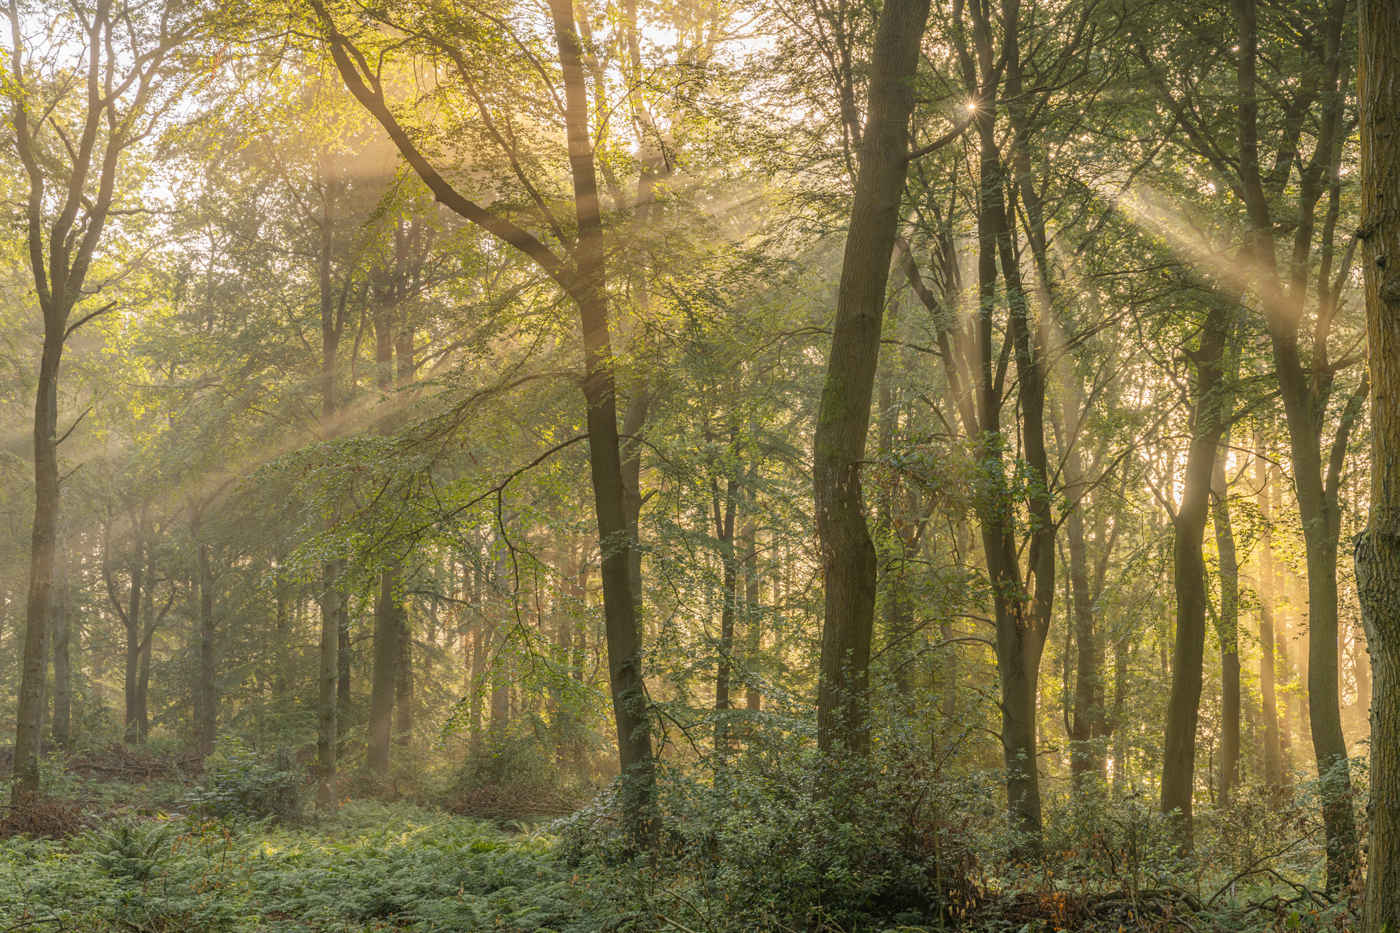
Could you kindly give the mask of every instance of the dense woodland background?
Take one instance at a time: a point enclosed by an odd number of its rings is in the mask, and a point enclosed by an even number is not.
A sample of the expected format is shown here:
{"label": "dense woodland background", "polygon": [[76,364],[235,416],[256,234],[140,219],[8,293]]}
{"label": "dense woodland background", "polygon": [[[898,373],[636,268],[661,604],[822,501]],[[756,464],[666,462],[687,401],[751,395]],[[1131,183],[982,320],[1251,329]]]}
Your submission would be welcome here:
{"label": "dense woodland background", "polygon": [[[1359,922],[1367,848],[1372,669],[1350,553],[1371,509],[1371,400],[1363,271],[1381,214],[1362,216],[1357,6],[1345,0],[1134,3],[1115,0],[616,0],[262,4],[92,0],[65,5],[7,0],[0,158],[0,721],[15,777],[0,907],[10,923],[101,929],[792,929],[1346,928]],[[1400,31],[1394,4],[1372,2],[1372,45]]]}

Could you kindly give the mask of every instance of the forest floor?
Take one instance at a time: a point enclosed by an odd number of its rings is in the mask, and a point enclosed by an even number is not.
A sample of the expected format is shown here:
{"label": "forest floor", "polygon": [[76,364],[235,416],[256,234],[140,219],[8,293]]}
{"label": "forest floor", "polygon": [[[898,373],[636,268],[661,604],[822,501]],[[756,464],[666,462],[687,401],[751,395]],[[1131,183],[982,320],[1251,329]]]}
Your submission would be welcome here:
{"label": "forest floor", "polygon": [[[758,873],[754,889],[789,870],[790,866],[743,865],[716,840],[708,851],[620,862],[579,851],[578,819],[505,822],[466,817],[407,800],[350,799],[334,818],[315,821],[210,817],[208,810],[221,799],[189,759],[116,753],[70,760],[48,782],[62,792],[40,807],[0,819],[0,933],[23,930],[156,933],[266,930],[353,933],[407,931],[533,931],[561,933],[729,933],[744,930],[801,933],[913,933],[958,927],[990,933],[1050,933],[1067,929],[1105,933],[1198,933],[1343,931],[1355,925],[1354,897],[1326,898],[1313,888],[1261,872],[1186,886],[1147,877],[1129,881],[1046,867],[1001,872],[997,883],[982,882],[956,918],[887,913],[883,920],[853,921],[832,892],[796,919],[778,899],[763,897],[773,910],[739,911],[745,873]],[[245,788],[262,779],[256,769],[235,772]],[[828,878],[817,886],[838,892],[842,882]],[[812,892],[790,889],[795,902]]]}

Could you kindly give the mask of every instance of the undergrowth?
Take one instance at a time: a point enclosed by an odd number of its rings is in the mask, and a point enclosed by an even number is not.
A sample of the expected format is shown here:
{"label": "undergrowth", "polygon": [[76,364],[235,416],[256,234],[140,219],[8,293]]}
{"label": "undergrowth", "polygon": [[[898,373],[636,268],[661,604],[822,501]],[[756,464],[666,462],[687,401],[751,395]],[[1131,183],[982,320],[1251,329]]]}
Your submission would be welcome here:
{"label": "undergrowth", "polygon": [[[1044,850],[1036,856],[1007,828],[996,771],[943,773],[919,754],[890,745],[872,759],[841,764],[819,758],[795,736],[683,770],[662,767],[652,814],[655,832],[644,845],[623,832],[613,787],[562,819],[485,821],[411,803],[351,799],[334,819],[305,823],[288,756],[228,745],[181,811],[141,807],[89,811],[46,839],[23,833],[0,841],[0,930],[133,931],[140,933],[290,931],[504,931],[570,933],[869,933],[967,930],[979,933],[1168,933],[1319,933],[1345,930],[1355,922],[1357,888],[1324,893],[1316,785],[1300,784],[1283,796],[1244,786],[1229,807],[1202,808],[1194,854],[1180,855],[1150,793],[1046,786]],[[561,786],[540,784],[513,747],[463,769],[458,793],[487,785],[509,795],[512,773],[523,777],[522,798]]]}

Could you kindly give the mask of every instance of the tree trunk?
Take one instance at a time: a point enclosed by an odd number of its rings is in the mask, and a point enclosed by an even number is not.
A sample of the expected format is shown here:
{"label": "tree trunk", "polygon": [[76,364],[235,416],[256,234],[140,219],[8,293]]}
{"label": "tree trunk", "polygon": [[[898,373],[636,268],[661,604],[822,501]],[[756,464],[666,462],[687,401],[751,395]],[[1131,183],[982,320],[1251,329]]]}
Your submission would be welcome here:
{"label": "tree trunk", "polygon": [[53,658],[54,700],[52,730],[55,743],[64,750],[71,746],[72,738],[72,659],[71,655],[72,619],[72,593],[70,583],[66,535],[61,532],[57,543],[53,605]]}
{"label": "tree trunk", "polygon": [[[143,628],[140,649],[140,661],[136,689],[136,718],[139,742],[144,745],[148,741],[150,727],[149,704],[149,688],[153,646],[153,637],[156,624],[155,618],[151,618]],[[151,614],[155,585],[152,581],[154,577],[154,565],[147,572],[148,592],[144,602],[147,615]]]}
{"label": "tree trunk", "polygon": [[[731,707],[730,687],[733,665],[735,617],[738,603],[739,567],[734,545],[738,485],[734,480],[727,481],[722,502],[718,480],[711,478],[712,515],[722,562],[722,598],[719,652],[715,686],[715,752],[722,760],[729,750],[729,734],[727,712]],[[737,437],[731,433],[730,444],[731,452],[737,445]]]}
{"label": "tree trunk", "polygon": [[842,750],[864,755],[869,748],[866,714],[868,671],[876,595],[877,556],[865,518],[860,469],[866,446],[890,263],[898,231],[899,213],[908,164],[909,122],[915,101],[910,81],[916,72],[929,9],[928,0],[887,0],[881,11],[872,55],[867,118],[844,256],[831,346],[814,439],[815,522],[820,545],[826,599],[818,684],[818,749],[823,752]]}
{"label": "tree trunk", "polygon": [[[1088,559],[1081,509],[1077,501],[1065,519],[1068,547],[1071,593],[1072,630],[1076,645],[1076,665],[1073,713],[1069,735],[1073,784],[1076,791],[1082,793],[1092,789],[1091,779],[1104,775],[1106,767],[1105,750],[1097,740],[1102,732],[1101,724],[1105,710],[1102,681],[1103,652],[1096,630],[1093,608],[1093,598],[1090,592]],[[1077,462],[1066,467],[1068,482],[1082,481]],[[1076,444],[1066,459],[1079,461]]]}
{"label": "tree trunk", "polygon": [[318,669],[316,807],[329,815],[334,815],[338,811],[337,741],[338,618],[340,614],[338,585],[339,563],[336,559],[322,563],[322,592],[320,598],[321,621]]}
{"label": "tree trunk", "polygon": [[395,670],[395,742],[402,747],[406,747],[411,739],[414,717],[414,689],[413,634],[407,605],[400,607],[397,613],[399,649],[397,655]]}
{"label": "tree trunk", "polygon": [[593,150],[589,132],[589,108],[581,45],[571,4],[564,0],[549,0],[565,93],[565,122],[578,232],[574,252],[577,275],[572,293],[578,306],[585,353],[585,394],[591,473],[601,554],[601,572],[610,679],[622,775],[631,780],[623,803],[633,833],[648,836],[653,826],[650,811],[654,790],[654,766],[649,719],[642,675],[639,613],[633,591],[633,530],[629,527],[617,422],[615,376],[606,285],[606,253]]}
{"label": "tree trunk", "polygon": [[215,624],[213,612],[213,580],[208,543],[200,541],[201,517],[197,506],[192,505],[190,512],[191,537],[196,541],[200,624],[200,661],[199,708],[200,714],[198,726],[200,753],[208,756],[213,750],[216,733],[217,711],[215,638]]}
{"label": "tree trunk", "polygon": [[374,774],[382,776],[387,774],[390,759],[394,696],[400,645],[400,626],[398,615],[401,610],[395,590],[398,583],[397,566],[381,571],[379,595],[375,605],[374,648],[368,730],[369,739],[368,766]]}
{"label": "tree trunk", "polygon": [[[113,31],[119,22],[110,3],[100,2],[83,15],[83,62],[62,80],[86,81],[85,103],[66,113],[72,135],[59,134],[70,157],[67,166],[42,154],[42,146],[56,146],[56,139],[41,140],[48,117],[43,96],[31,92],[44,83],[42,56],[26,35],[16,6],[10,7],[15,40],[5,52],[8,62],[4,95],[9,106],[5,144],[18,158],[28,185],[24,213],[28,262],[43,323],[43,340],[37,375],[33,427],[35,499],[29,558],[29,579],[16,714],[14,770],[11,798],[13,806],[31,800],[38,791],[38,760],[41,748],[60,510],[58,391],[61,358],[66,340],[84,319],[69,325],[74,305],[99,290],[84,287],[110,215],[122,153],[131,145],[133,128],[146,126],[142,116],[149,84],[126,71],[114,57]],[[126,100],[133,109],[128,120],[112,122],[114,102],[102,92],[104,79],[109,90],[114,81],[137,81],[140,93]],[[144,74],[158,74],[172,42],[140,55]],[[53,30],[34,42],[54,41]],[[104,313],[98,307],[88,317]]]}
{"label": "tree trunk", "polygon": [[1361,238],[1370,352],[1370,374],[1376,392],[1372,408],[1371,511],[1368,529],[1356,542],[1356,578],[1372,663],[1371,746],[1368,869],[1362,930],[1369,933],[1400,930],[1400,403],[1400,230],[1400,3],[1395,0],[1360,0],[1359,94],[1361,150]]}
{"label": "tree trunk", "polygon": [[130,569],[130,584],[129,605],[123,618],[126,630],[125,676],[124,683],[124,738],[127,744],[136,744],[140,739],[140,707],[139,674],[143,642],[142,636],[143,598],[145,594],[145,511],[147,507],[144,503],[139,518],[134,508],[128,509],[133,535],[133,548]]}
{"label": "tree trunk", "polygon": [[1222,670],[1220,795],[1218,804],[1228,808],[1234,790],[1239,784],[1241,694],[1240,689],[1240,661],[1238,643],[1238,560],[1229,511],[1226,466],[1228,435],[1227,430],[1216,459],[1212,487],[1212,515],[1219,565],[1220,604],[1216,616],[1216,629],[1220,645]]}
{"label": "tree trunk", "polygon": [[[338,810],[337,744],[339,708],[349,689],[346,621],[347,617],[340,588],[341,561],[333,558],[322,562],[321,627],[318,671],[317,748],[317,808],[333,816]],[[336,395],[336,360],[342,328],[336,312],[333,287],[333,251],[339,178],[330,150],[322,150],[319,162],[321,193],[320,236],[318,262],[320,315],[322,336],[320,381],[322,434],[327,440],[335,433]]]}
{"label": "tree trunk", "polygon": [[1223,365],[1232,309],[1219,299],[1211,305],[1202,330],[1199,348],[1190,355],[1195,362],[1196,382],[1192,396],[1192,436],[1188,452],[1181,498],[1174,518],[1174,569],[1176,601],[1176,631],[1171,663],[1171,689],[1166,717],[1160,804],[1163,814],[1175,815],[1181,848],[1189,850],[1193,842],[1193,800],[1197,729],[1202,688],[1204,649],[1209,594],[1206,587],[1203,540],[1209,514],[1211,478],[1227,413],[1225,399],[1230,387],[1223,384]]}
{"label": "tree trunk", "polygon": [[748,494],[749,513],[746,517],[741,539],[744,556],[743,564],[745,579],[745,621],[746,631],[745,662],[748,678],[745,701],[745,708],[752,713],[761,709],[762,696],[755,681],[755,674],[762,646],[761,601],[755,522],[753,511],[754,492],[750,490]]}
{"label": "tree trunk", "polygon": [[213,579],[210,565],[209,544],[200,544],[198,552],[198,561],[201,634],[200,641],[200,659],[202,706],[202,720],[200,724],[200,746],[202,754],[208,754],[213,750],[216,734],[217,709],[215,636],[215,624],[212,601]]}
{"label": "tree trunk", "polygon": [[1264,733],[1263,750],[1264,781],[1268,787],[1279,787],[1284,780],[1279,730],[1279,718],[1275,682],[1277,663],[1275,644],[1273,581],[1274,575],[1272,537],[1272,516],[1267,471],[1262,440],[1257,438],[1253,473],[1258,487],[1256,501],[1261,517],[1262,529],[1258,545],[1258,573],[1260,668],[1259,675]]}
{"label": "tree trunk", "polygon": [[272,690],[274,698],[279,700],[284,699],[288,691],[288,674],[292,667],[291,656],[292,648],[289,637],[290,627],[287,587],[282,575],[285,556],[279,553],[273,567],[274,581],[275,616],[274,620],[277,656]]}
{"label": "tree trunk", "polygon": [[[1325,71],[1318,96],[1321,104],[1314,153],[1300,172],[1292,268],[1286,289],[1277,266],[1275,232],[1259,147],[1257,66],[1260,42],[1255,0],[1235,0],[1240,52],[1236,57],[1239,124],[1238,136],[1240,188],[1250,222],[1249,256],[1255,268],[1288,429],[1294,483],[1304,535],[1308,574],[1309,636],[1308,680],[1309,716],[1318,771],[1323,776],[1324,822],[1328,848],[1327,889],[1334,897],[1355,870],[1356,840],[1346,746],[1337,699],[1337,594],[1336,567],[1340,521],[1337,496],[1353,415],[1350,401],[1331,445],[1331,462],[1324,467],[1320,431],[1328,396],[1318,386],[1330,385],[1325,334],[1315,339],[1310,367],[1305,366],[1300,347],[1300,325],[1305,315],[1307,264],[1324,174],[1338,159],[1344,137],[1341,88],[1342,34],[1347,16],[1347,3],[1335,1],[1315,41],[1325,46]],[[1323,246],[1330,250],[1331,222],[1324,229]],[[1316,315],[1326,323],[1329,309],[1319,308]]]}
{"label": "tree trunk", "polygon": [[57,460],[57,383],[67,315],[45,314],[45,343],[41,354],[34,423],[35,511],[31,535],[29,584],[16,725],[15,755],[11,805],[18,806],[33,799],[39,791],[38,761],[41,749],[47,675],[49,628],[52,611],[60,503],[60,490]]}

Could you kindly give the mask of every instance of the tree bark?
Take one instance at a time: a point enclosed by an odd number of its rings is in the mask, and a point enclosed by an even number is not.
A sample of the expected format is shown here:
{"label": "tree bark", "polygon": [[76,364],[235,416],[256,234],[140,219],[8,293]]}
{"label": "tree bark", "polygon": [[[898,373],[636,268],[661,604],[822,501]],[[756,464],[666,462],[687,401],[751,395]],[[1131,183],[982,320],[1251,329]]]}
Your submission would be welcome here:
{"label": "tree bark", "polygon": [[71,717],[72,709],[72,665],[71,648],[72,626],[72,594],[70,582],[66,534],[60,531],[56,549],[55,586],[53,609],[53,665],[54,691],[52,732],[56,745],[64,749],[70,747],[73,738]]}
{"label": "tree bark", "polygon": [[1356,541],[1355,560],[1357,584],[1372,663],[1371,747],[1368,867],[1362,929],[1366,933],[1400,930],[1400,3],[1395,0],[1360,0],[1359,92],[1361,152],[1361,242],[1370,351],[1370,376],[1376,392],[1372,407],[1371,511],[1367,531]]}
{"label": "tree bark", "polygon": [[869,748],[866,712],[869,661],[876,597],[877,556],[865,517],[859,466],[866,448],[890,263],[898,231],[899,213],[908,164],[909,120],[915,103],[912,86],[929,9],[928,0],[888,0],[881,11],[871,61],[868,110],[844,256],[832,340],[813,444],[815,515],[825,589],[825,610],[818,684],[818,746],[821,752],[845,751],[864,755]]}

